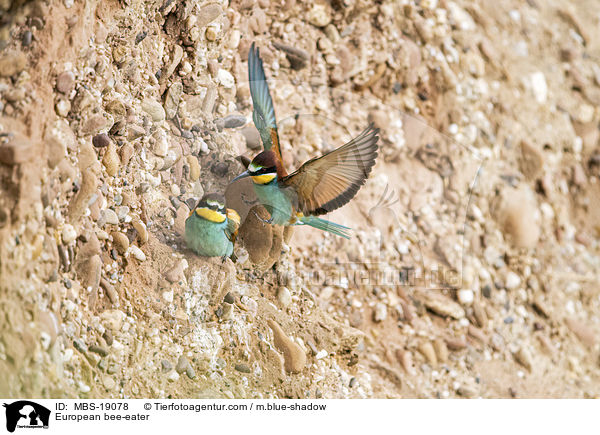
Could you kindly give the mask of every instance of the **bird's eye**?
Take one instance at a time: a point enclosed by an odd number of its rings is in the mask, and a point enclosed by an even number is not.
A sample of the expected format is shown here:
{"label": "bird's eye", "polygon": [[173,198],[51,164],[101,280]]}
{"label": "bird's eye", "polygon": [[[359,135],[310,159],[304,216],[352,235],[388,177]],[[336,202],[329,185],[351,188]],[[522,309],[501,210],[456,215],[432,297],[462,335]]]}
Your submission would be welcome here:
{"label": "bird's eye", "polygon": [[261,170],[262,168],[262,166],[251,163],[248,167],[248,172],[253,173],[255,173]]}

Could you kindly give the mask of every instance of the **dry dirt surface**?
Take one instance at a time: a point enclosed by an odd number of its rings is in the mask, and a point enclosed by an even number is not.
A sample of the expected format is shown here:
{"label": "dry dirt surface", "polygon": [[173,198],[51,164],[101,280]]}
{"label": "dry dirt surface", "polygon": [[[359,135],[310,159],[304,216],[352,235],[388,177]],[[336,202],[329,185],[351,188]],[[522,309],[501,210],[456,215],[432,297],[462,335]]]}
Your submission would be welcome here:
{"label": "dry dirt surface", "polygon": [[[22,1],[0,0],[0,374],[0,397],[313,398],[600,397],[600,205],[600,4],[596,1],[339,0],[307,2],[160,0]],[[252,107],[247,80],[247,53],[253,40],[260,47],[277,113],[284,160],[289,169],[345,142],[372,122],[381,129],[379,159],[368,181],[351,203],[327,217],[354,229],[351,241],[299,226],[292,232],[263,224],[252,212],[240,231],[235,260],[202,259],[186,248],[181,234],[191,206],[206,192],[224,192],[229,181],[244,170],[237,156],[253,157],[261,147],[251,116]]]}

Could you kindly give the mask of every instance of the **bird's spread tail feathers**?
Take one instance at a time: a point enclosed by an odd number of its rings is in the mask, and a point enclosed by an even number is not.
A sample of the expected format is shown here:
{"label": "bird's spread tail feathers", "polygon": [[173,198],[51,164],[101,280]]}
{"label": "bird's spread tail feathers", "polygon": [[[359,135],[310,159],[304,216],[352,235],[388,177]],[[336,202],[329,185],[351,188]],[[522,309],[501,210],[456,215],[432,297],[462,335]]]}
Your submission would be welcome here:
{"label": "bird's spread tail feathers", "polygon": [[345,238],[350,240],[351,234],[351,228],[332,222],[325,220],[315,216],[303,216],[298,219],[300,223],[325,231],[327,231],[331,233]]}

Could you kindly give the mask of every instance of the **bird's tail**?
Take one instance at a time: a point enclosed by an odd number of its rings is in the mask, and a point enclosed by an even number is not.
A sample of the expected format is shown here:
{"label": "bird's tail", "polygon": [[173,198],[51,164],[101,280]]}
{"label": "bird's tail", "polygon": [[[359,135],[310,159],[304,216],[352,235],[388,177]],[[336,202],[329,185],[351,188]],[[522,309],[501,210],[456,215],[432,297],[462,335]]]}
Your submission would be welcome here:
{"label": "bird's tail", "polygon": [[350,239],[351,228],[335,223],[325,220],[315,216],[303,216],[298,219],[301,223],[321,230],[330,232],[331,233],[345,238]]}

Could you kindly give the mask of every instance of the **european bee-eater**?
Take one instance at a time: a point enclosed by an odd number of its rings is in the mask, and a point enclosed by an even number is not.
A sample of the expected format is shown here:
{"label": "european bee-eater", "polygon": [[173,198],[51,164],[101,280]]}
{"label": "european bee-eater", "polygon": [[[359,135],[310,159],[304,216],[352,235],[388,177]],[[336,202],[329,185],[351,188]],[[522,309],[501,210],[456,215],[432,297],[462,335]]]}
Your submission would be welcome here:
{"label": "european bee-eater", "polygon": [[215,193],[205,194],[185,222],[185,240],[189,248],[201,256],[210,257],[221,257],[225,258],[231,256],[233,252],[233,247],[240,223],[240,218],[236,211],[225,207],[225,200],[222,195]]}
{"label": "european bee-eater", "polygon": [[272,216],[265,222],[277,225],[294,225],[305,224],[349,239],[350,228],[322,219],[316,216],[328,213],[348,203],[356,194],[368,177],[377,156],[379,130],[370,125],[358,136],[346,144],[317,158],[307,161],[296,171],[288,175],[283,165],[278,135],[274,108],[259,52],[253,43],[248,54],[248,64],[250,91],[253,102],[253,121],[260,134],[265,149],[252,160],[246,171],[234,180],[250,176],[259,201]]}

